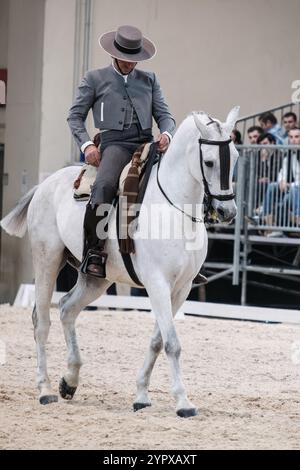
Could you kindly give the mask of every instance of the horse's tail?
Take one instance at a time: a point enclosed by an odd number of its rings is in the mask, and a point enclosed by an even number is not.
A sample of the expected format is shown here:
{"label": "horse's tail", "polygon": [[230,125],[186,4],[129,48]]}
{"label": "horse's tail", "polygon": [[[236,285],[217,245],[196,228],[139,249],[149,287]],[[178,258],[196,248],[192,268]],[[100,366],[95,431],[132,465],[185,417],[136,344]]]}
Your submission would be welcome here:
{"label": "horse's tail", "polygon": [[17,204],[0,222],[1,227],[10,235],[16,236],[21,238],[25,235],[27,228],[27,213],[29,205],[38,187],[38,184],[29,191],[19,200]]}

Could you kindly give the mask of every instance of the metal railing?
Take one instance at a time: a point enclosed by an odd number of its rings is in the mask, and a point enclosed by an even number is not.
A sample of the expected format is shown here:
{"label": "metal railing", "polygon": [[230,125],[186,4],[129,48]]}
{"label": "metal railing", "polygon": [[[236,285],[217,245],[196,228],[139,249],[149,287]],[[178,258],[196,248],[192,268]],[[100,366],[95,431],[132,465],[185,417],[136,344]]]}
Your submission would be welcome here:
{"label": "metal railing", "polygon": [[257,229],[266,230],[265,235],[269,235],[268,230],[291,231],[291,229],[300,232],[300,146],[280,146],[270,145],[266,146],[256,145],[251,146],[238,146],[240,154],[240,165],[244,165],[242,184],[239,180],[240,176],[238,175],[236,185],[243,184],[245,212],[250,224],[255,225]]}
{"label": "metal railing", "polygon": [[[242,272],[242,280],[241,303],[246,305],[247,285],[247,273],[251,271],[261,273],[278,276],[300,276],[300,150],[300,146],[276,146],[272,145],[264,146],[258,145],[248,146],[244,145],[237,147],[240,153],[236,183],[236,197],[238,208],[238,213],[235,223],[233,270],[233,284],[237,286],[240,282],[240,276]],[[277,256],[268,255],[271,261],[269,265],[259,266],[249,262],[249,256],[255,244],[267,244],[275,246],[286,245],[292,246],[297,250],[293,262],[286,263]]]}
{"label": "metal railing", "polygon": [[[208,235],[212,243],[222,242],[228,244],[229,252],[233,248],[233,257],[223,261],[213,261],[209,259],[204,263],[205,270],[210,274],[208,278],[210,283],[223,277],[228,279],[232,278],[233,285],[241,285],[241,304],[246,305],[248,284],[276,290],[286,294],[300,295],[300,289],[290,289],[280,286],[274,286],[274,278],[279,277],[283,279],[300,283],[300,146],[250,145],[236,146],[240,154],[234,183],[236,196],[237,214],[234,224],[227,227],[221,224],[209,229]],[[263,284],[247,278],[249,272],[262,273],[269,276]]]}
{"label": "metal railing", "polygon": [[300,119],[300,103],[295,103],[291,102],[286,104],[257,113],[243,117],[238,120],[236,124],[236,128],[241,132],[242,138],[242,142],[245,144],[247,140],[247,130],[250,127],[259,125],[258,118],[266,112],[271,112],[275,115],[277,119],[279,124],[281,125],[282,119],[285,113],[290,112],[294,112]]}

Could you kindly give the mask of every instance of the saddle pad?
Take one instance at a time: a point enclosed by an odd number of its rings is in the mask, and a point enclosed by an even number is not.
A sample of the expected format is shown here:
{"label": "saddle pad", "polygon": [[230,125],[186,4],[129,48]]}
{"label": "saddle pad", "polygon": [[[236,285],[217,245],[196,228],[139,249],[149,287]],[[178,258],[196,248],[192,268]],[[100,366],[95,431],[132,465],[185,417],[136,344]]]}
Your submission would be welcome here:
{"label": "saddle pad", "polygon": [[[81,168],[80,174],[74,183],[74,199],[78,201],[87,200],[89,197],[91,192],[91,188],[94,183],[96,177],[97,171],[97,167],[88,164],[84,164]],[[131,160],[124,168],[121,173],[119,181],[119,194],[123,192],[124,184],[129,170],[131,166]],[[140,159],[139,173],[141,173],[141,170],[148,156],[149,150],[151,143],[146,143],[141,154]]]}

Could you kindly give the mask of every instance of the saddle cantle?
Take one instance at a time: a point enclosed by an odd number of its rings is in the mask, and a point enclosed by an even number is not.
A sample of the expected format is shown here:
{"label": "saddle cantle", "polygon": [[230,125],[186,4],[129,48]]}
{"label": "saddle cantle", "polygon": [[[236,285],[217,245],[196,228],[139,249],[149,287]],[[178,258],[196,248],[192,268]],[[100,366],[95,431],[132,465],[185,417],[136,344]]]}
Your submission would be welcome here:
{"label": "saddle cantle", "polygon": [[73,186],[74,191],[73,194],[74,199],[78,201],[84,201],[89,199],[91,191],[91,187],[95,180],[97,172],[97,168],[93,166],[88,164],[84,164],[76,180],[74,181]]}

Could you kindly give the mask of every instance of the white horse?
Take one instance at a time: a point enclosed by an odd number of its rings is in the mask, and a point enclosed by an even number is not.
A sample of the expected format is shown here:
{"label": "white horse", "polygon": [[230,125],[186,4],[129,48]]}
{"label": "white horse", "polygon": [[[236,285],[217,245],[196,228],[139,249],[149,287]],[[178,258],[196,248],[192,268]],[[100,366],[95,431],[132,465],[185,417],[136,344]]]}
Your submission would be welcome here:
{"label": "white horse", "polygon": [[[173,318],[185,300],[191,288],[193,279],[200,269],[206,257],[207,249],[207,236],[204,220],[191,221],[190,216],[192,210],[185,209],[202,203],[205,190],[212,196],[212,204],[222,222],[230,221],[236,216],[236,207],[232,193],[232,173],[238,154],[233,143],[227,145],[230,168],[228,189],[223,190],[220,181],[222,177],[221,143],[228,139],[238,117],[239,107],[235,107],[230,112],[225,123],[212,119],[203,112],[191,114],[182,122],[161,162],[159,170],[159,182],[165,194],[159,188],[157,178],[157,164],[153,167],[145,194],[138,225],[140,230],[145,233],[158,224],[160,216],[171,215],[176,226],[181,228],[184,221],[190,220],[190,226],[186,228],[183,237],[158,239],[135,237],[135,252],[132,256],[133,265],[138,277],[147,290],[156,319],[154,331],[146,357],[137,379],[137,393],[134,405],[136,411],[151,404],[148,394],[151,372],[163,346],[170,364],[172,380],[172,393],[175,398],[177,415],[184,417],[197,415],[197,409],[188,399],[181,377],[179,361],[181,347],[176,333]],[[50,325],[49,311],[51,299],[57,276],[70,254],[79,261],[82,254],[84,203],[74,201],[72,194],[72,184],[78,173],[78,166],[60,169],[26,194],[17,205],[1,222],[2,227],[11,235],[22,237],[28,228],[32,251],[35,276],[36,302],[32,315],[37,352],[37,381],[40,404],[46,404],[57,401],[58,397],[52,390],[47,370],[46,346]],[[108,256],[106,272],[108,278],[102,279],[79,273],[77,283],[60,301],[60,316],[68,351],[67,370],[60,382],[59,390],[62,397],[70,400],[73,396],[79,383],[79,371],[82,364],[76,338],[75,321],[81,310],[101,295],[114,281],[134,285],[124,266],[118,246],[114,211],[109,222],[109,238],[106,245]],[[192,249],[186,244],[192,240],[192,236],[198,240],[197,246]],[[156,209],[148,219],[149,210],[155,204]],[[205,140],[199,149],[199,137]]]}

